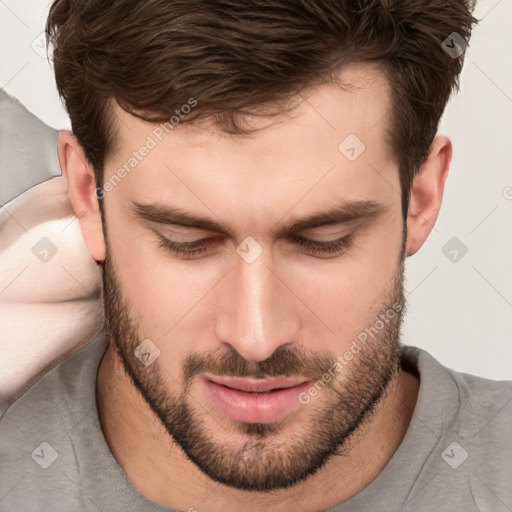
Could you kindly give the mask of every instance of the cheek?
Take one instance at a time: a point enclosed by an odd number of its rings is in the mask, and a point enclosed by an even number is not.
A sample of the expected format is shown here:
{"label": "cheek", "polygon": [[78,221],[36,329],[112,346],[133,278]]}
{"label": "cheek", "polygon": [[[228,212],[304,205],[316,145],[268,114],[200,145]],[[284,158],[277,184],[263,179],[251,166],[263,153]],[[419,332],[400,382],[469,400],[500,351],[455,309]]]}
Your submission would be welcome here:
{"label": "cheek", "polygon": [[[327,263],[316,263],[295,271],[295,279],[298,287],[297,293],[303,300],[335,334],[331,336],[324,336],[330,333],[322,323],[323,330],[316,329],[317,340],[322,331],[323,337],[333,351],[335,344],[339,345],[341,341],[348,344],[370,322],[389,307],[387,294],[393,294],[396,274],[399,270],[398,263],[401,244],[401,229],[392,227],[375,234],[363,236],[354,244],[353,251]],[[311,322],[319,323],[317,317],[311,317]]]}
{"label": "cheek", "polygon": [[167,256],[164,248],[157,247],[154,235],[133,225],[120,225],[112,226],[109,235],[109,248],[122,289],[124,299],[130,301],[131,315],[137,322],[140,334],[156,340],[160,339],[165,342],[176,332],[172,330],[204,293],[200,275],[193,276],[188,272],[184,272],[184,266]]}

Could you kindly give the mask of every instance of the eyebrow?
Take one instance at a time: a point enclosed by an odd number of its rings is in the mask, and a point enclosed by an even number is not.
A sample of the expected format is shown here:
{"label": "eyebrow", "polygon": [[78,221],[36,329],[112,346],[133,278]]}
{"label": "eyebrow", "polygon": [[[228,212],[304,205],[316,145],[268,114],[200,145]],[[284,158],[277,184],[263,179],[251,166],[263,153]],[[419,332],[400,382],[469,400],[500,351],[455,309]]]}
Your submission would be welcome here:
{"label": "eyebrow", "polygon": [[[387,209],[384,205],[372,200],[361,200],[359,201],[349,201],[342,202],[332,207],[309,216],[302,217],[287,221],[279,227],[272,230],[272,234],[277,237],[292,235],[305,230],[323,226],[343,224],[355,220],[370,220],[382,215]],[[223,222],[200,216],[187,211],[182,208],[159,204],[146,204],[131,200],[131,210],[136,218],[163,225],[173,225],[223,233],[236,238],[234,231]]]}

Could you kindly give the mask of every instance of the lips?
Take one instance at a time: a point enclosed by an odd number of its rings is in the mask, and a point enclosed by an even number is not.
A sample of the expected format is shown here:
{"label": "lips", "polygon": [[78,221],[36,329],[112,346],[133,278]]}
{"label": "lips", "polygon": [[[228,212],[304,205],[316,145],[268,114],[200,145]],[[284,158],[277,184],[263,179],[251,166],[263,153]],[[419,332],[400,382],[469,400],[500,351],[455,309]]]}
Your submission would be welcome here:
{"label": "lips", "polygon": [[209,376],[200,376],[199,380],[211,403],[222,413],[235,420],[247,423],[266,423],[280,420],[300,407],[299,395],[311,385],[313,381],[303,378],[280,378],[256,379]]}
{"label": "lips", "polygon": [[305,378],[278,378],[256,379],[242,378],[220,377],[205,375],[205,378],[217,384],[219,384],[232,389],[252,393],[265,393],[276,390],[291,388],[299,385],[310,380]]}

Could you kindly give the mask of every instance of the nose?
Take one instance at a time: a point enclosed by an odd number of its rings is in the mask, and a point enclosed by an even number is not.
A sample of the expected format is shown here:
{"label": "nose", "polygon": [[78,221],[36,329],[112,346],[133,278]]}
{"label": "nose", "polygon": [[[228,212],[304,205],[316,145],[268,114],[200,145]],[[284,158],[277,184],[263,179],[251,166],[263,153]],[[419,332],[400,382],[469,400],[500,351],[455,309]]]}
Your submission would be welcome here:
{"label": "nose", "polygon": [[265,250],[256,260],[249,263],[237,254],[234,257],[234,267],[217,293],[221,305],[216,322],[216,336],[219,341],[231,345],[245,360],[262,361],[268,358],[281,345],[292,344],[298,340],[300,328],[300,319],[294,294],[287,286],[286,272],[281,271],[273,262],[270,252]]}

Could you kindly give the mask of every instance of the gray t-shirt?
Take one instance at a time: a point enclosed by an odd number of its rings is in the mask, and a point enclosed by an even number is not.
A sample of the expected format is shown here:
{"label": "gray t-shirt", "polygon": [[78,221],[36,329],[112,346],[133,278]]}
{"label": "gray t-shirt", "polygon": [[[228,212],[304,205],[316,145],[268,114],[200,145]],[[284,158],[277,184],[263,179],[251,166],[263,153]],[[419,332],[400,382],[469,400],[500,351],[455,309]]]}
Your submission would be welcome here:
{"label": "gray t-shirt", "polygon": [[[404,369],[420,376],[420,389],[416,407],[407,433],[394,455],[379,475],[363,490],[344,503],[329,509],[329,512],[512,512],[512,381],[497,382],[453,371],[443,366],[423,350],[409,346],[404,349],[402,360]],[[0,512],[77,511],[127,512],[163,512],[173,510],[148,500],[135,489],[111,453],[100,428],[95,396],[96,377],[100,361],[106,349],[104,333],[100,332],[91,342],[68,357],[43,376],[10,406],[0,420]],[[208,512],[208,503],[193,504],[197,512]]]}

